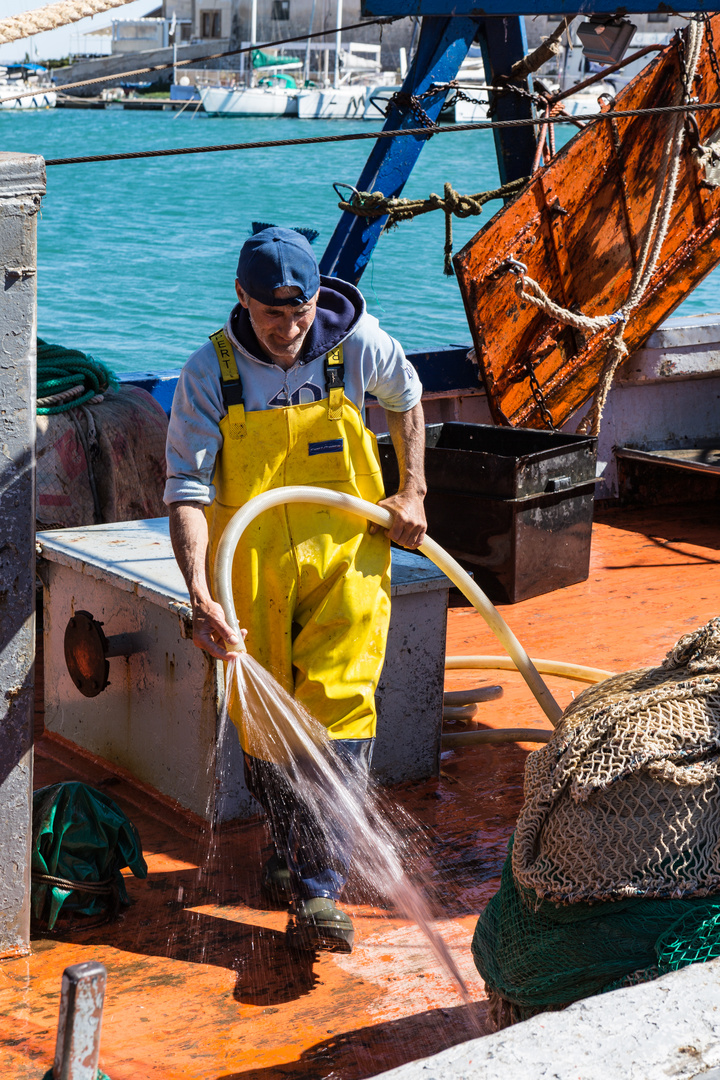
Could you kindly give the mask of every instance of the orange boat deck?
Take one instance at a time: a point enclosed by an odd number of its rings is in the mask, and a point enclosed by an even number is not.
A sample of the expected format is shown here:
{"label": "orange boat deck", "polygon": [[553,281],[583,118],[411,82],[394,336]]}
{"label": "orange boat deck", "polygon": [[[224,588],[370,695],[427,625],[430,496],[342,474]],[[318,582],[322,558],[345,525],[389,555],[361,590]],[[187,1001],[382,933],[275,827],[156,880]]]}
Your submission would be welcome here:
{"label": "orange boat deck", "polygon": [[[530,746],[484,746],[445,753],[440,780],[401,786],[394,794],[426,831],[436,920],[467,980],[475,1005],[468,1009],[434,961],[417,927],[369,905],[352,880],[344,903],[356,924],[356,948],[351,956],[324,955],[301,962],[284,947],[285,913],[261,908],[258,876],[267,836],[261,822],[225,829],[212,841],[119,778],[42,738],[41,715],[35,761],[36,786],[80,778],[110,793],[139,827],[149,868],[148,880],[126,879],[133,904],[116,923],[34,939],[31,957],[0,962],[0,1076],[19,1080],[38,1080],[53,1062],[61,974],[66,965],[92,959],[104,963],[109,974],[99,1063],[112,1080],[279,1080],[285,1076],[357,1080],[441,1050],[488,1030],[482,985],[468,950],[478,914],[496,888],[508,838],[521,802],[523,762]],[[604,511],[594,527],[590,575],[586,582],[503,609],[508,621],[531,655],[620,670],[657,663],[679,636],[718,614],[720,543],[717,507],[698,505],[649,511]],[[504,684],[505,697],[480,706],[480,726],[548,726],[518,675],[459,671],[448,674],[447,688],[464,688],[485,680]],[[474,610],[458,606],[449,612],[448,653],[500,653],[498,645]],[[562,705],[583,685],[547,679]]]}

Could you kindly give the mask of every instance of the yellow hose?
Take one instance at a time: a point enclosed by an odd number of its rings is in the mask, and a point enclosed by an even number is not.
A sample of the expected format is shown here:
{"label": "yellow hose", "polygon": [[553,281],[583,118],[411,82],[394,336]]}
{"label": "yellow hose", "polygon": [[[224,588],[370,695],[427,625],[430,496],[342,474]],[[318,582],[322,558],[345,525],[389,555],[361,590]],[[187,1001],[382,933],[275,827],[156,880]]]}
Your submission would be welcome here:
{"label": "yellow hose", "polygon": [[[273,507],[290,503],[312,503],[326,506],[367,519],[385,528],[392,527],[393,516],[388,510],[350,495],[318,487],[304,486],[293,486],[270,490],[256,496],[237,511],[226,527],[218,547],[214,570],[215,593],[224,610],[227,621],[241,638],[232,592],[232,564],[237,544],[246,527],[261,513]],[[479,587],[450,555],[432,539],[427,536],[419,550],[436,564],[476,608],[512,659],[514,666],[519,670],[546,716],[555,727],[563,712],[553,697],[527,653],[502,617]]]}
{"label": "yellow hose", "polygon": [[[614,672],[560,661],[532,658],[532,662],[537,670],[542,674],[592,683],[599,683],[614,675]],[[513,660],[509,657],[482,655],[470,655],[466,656],[446,656],[445,670],[472,669],[503,670],[518,670]]]}

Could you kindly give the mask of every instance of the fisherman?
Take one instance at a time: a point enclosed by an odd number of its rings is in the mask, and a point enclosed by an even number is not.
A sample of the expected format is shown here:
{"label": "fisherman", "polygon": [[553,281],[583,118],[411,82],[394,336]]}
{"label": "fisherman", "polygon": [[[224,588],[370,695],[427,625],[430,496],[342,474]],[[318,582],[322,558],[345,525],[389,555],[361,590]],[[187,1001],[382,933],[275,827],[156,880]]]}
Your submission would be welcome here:
{"label": "fisherman", "polygon": [[[390,539],[410,550],[419,547],[425,535],[424,424],[419,377],[399,346],[367,311],[360,291],[338,278],[322,278],[310,243],[297,231],[272,227],[254,234],[241,248],[235,285],[238,300],[224,327],[186,361],[176,387],[168,433],[165,502],[169,505],[172,545],[191,597],[194,644],[224,662],[232,658],[239,642],[212,594],[209,574],[223,529],[239,507],[266,489],[308,483],[357,496],[390,509],[394,524],[385,531],[354,516],[308,504],[278,507],[259,516],[239,542],[233,569],[233,594],[249,652],[326,728],[334,750],[365,777],[370,766],[376,723],[374,696],[383,664],[390,611]],[[321,850],[283,773],[255,744],[237,702],[230,701],[230,715],[239,731],[249,789],[266,812],[275,849],[262,874],[263,896],[291,905],[293,938],[306,947],[351,952],[354,932],[350,917],[335,906],[348,876],[351,854],[347,838],[341,852]],[[399,465],[399,492],[385,499],[376,443],[363,418],[366,391],[374,395],[383,408]]]}

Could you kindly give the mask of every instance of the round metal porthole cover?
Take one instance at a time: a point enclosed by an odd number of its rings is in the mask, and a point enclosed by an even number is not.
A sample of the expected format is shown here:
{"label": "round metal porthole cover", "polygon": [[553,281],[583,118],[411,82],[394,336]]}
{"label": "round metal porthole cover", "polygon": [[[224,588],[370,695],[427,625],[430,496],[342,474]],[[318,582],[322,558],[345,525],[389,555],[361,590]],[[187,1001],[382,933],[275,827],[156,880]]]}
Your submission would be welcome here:
{"label": "round metal porthole cover", "polygon": [[86,697],[95,697],[107,687],[109,678],[109,663],[106,657],[107,647],[107,639],[102,629],[102,625],[87,611],[77,611],[67,624],[64,637],[64,652],[68,671],[77,689]]}

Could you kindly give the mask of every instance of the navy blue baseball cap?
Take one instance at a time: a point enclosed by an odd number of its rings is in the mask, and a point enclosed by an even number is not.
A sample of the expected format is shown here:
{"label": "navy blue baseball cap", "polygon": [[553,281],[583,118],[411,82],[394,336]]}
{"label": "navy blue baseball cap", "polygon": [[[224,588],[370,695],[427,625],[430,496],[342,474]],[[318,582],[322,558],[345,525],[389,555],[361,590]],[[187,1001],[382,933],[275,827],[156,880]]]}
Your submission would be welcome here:
{"label": "navy blue baseball cap", "polygon": [[[264,304],[273,306],[288,305],[298,306],[311,300],[321,287],[318,264],[309,242],[304,236],[294,230],[277,227],[271,227],[258,232],[247,240],[241,249],[236,276],[243,290],[252,298]],[[301,295],[286,299],[276,299],[274,290],[281,287],[298,287]]]}

